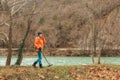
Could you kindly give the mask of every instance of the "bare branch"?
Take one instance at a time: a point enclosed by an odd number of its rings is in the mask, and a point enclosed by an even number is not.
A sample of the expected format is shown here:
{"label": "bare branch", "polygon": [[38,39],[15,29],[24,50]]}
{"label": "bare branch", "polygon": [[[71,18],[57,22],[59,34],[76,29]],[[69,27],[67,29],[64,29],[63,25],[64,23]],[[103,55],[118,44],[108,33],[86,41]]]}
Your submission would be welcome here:
{"label": "bare branch", "polygon": [[11,25],[5,22],[4,24],[7,26],[9,26]]}
{"label": "bare branch", "polygon": [[0,23],[0,26],[3,26],[4,24],[5,23]]}
{"label": "bare branch", "polygon": [[18,12],[21,8],[25,6],[26,2],[23,2],[25,3],[21,5],[18,9],[14,11],[12,9],[11,13],[11,17],[12,16]]}
{"label": "bare branch", "polygon": [[94,15],[94,18],[98,18],[96,19],[101,18],[102,18],[110,13],[115,9],[119,7],[120,7],[120,0],[116,1],[113,3],[103,8],[100,9],[102,10],[96,9],[98,10],[95,10],[89,7],[87,3],[86,6],[90,12]]}
{"label": "bare branch", "polygon": [[3,35],[5,38],[7,42],[9,39],[6,33],[2,32],[0,32],[0,35]]}
{"label": "bare branch", "polygon": [[34,0],[34,4],[32,10],[32,14],[36,13],[35,12],[36,6],[36,0]]}
{"label": "bare branch", "polygon": [[15,3],[14,1],[10,7],[11,9],[14,5],[15,6],[19,4],[22,4],[26,1],[15,1]]}
{"label": "bare branch", "polygon": [[4,43],[8,43],[5,41],[5,39],[0,38],[0,40],[4,42]]}
{"label": "bare branch", "polygon": [[9,27],[10,25],[8,23],[4,22],[0,24],[0,26],[3,26],[4,25]]}
{"label": "bare branch", "polygon": [[32,17],[35,13],[36,5],[36,0],[34,0],[34,3],[30,14],[28,15],[30,15],[29,19],[32,18]]}
{"label": "bare branch", "polygon": [[[17,1],[11,0],[7,0],[8,4],[8,5],[13,5],[14,3],[18,3],[26,0],[15,0]],[[9,7],[10,7],[11,6],[9,6]]]}

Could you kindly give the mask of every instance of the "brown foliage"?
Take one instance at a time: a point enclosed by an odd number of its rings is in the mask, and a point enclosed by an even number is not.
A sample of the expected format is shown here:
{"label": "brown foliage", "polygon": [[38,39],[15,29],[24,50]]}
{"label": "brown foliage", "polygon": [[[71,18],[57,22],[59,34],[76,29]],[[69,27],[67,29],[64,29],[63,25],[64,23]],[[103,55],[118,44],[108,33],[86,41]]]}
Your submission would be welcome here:
{"label": "brown foliage", "polygon": [[92,67],[88,66],[86,66],[82,69],[85,69],[85,72],[82,71],[78,68],[74,70],[71,71],[71,75],[74,79],[75,80],[106,80],[104,79],[111,80],[120,80],[120,76],[119,72],[120,74],[120,69],[116,68],[117,69],[106,66],[93,66],[95,67],[91,66]]}
{"label": "brown foliage", "polygon": [[[97,47],[100,47],[101,43],[104,42],[105,42],[104,46],[105,48],[109,48],[109,46],[117,47],[119,49],[120,43],[119,45],[120,40],[120,36],[118,35],[120,31],[120,22],[119,24],[120,19],[119,18],[120,14],[119,10],[120,0],[76,0],[59,0],[61,1],[51,0],[53,1],[47,0],[41,1],[37,0],[39,5],[38,6],[37,10],[38,14],[35,15],[31,30],[28,38],[27,39],[25,47],[29,50],[32,48],[33,48],[33,44],[35,36],[35,34],[39,31],[43,32],[47,40],[47,48],[71,47],[87,48],[87,47],[90,48],[91,46],[91,36],[90,29],[91,31],[91,26],[89,22],[89,18],[93,15],[95,16],[95,20],[92,21],[97,24],[98,28],[97,30],[98,32],[97,43]],[[22,38],[23,37],[26,30],[26,27],[25,13],[24,16],[18,17],[20,18],[15,19],[15,23],[16,21],[13,31],[13,47],[18,47]],[[25,10],[26,14],[30,11],[27,7],[30,7],[30,4],[32,4],[32,3],[28,3],[23,10],[23,12],[21,11],[22,12],[16,15],[22,15]],[[0,31],[2,31],[8,34],[8,29],[5,27],[0,27]],[[103,23],[106,18],[107,16],[107,19],[104,25],[103,26],[99,26],[100,24],[104,24]],[[88,6],[89,7],[86,7],[86,3]],[[90,9],[92,10],[90,12],[89,8]],[[3,19],[3,17],[0,18]],[[111,25],[111,29],[110,27]]]}

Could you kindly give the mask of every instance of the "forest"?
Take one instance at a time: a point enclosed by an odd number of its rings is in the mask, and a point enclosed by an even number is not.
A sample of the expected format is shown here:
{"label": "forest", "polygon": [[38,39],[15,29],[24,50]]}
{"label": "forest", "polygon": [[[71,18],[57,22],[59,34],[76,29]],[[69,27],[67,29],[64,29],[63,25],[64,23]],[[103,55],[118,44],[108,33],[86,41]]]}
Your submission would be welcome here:
{"label": "forest", "polygon": [[[26,2],[22,1],[14,2],[14,0],[10,0],[9,2],[8,0],[8,5],[3,7],[10,9],[9,13],[6,14],[7,11],[3,10],[2,12],[2,6],[3,5],[1,2],[1,15],[0,13],[1,21],[1,25],[0,29],[1,37],[0,43],[1,48],[7,48],[8,44],[9,35],[9,31],[10,21],[9,23],[10,16],[9,14],[12,14],[12,22],[11,24],[12,28],[11,37],[12,35],[12,40],[11,42],[12,48],[19,48],[19,46],[28,28],[28,24],[30,27],[28,35],[26,40],[25,41],[25,49],[28,51],[34,50],[33,47],[34,39],[38,31],[41,31],[45,36],[47,40],[46,48],[48,49],[63,48],[80,48],[80,50],[86,53],[86,54],[95,47],[98,51],[99,50],[103,49],[103,54],[105,52],[109,54],[117,56],[118,54],[119,56],[120,42],[120,35],[119,37],[120,32],[119,25],[120,25],[119,14],[119,0],[114,1],[114,0],[99,1],[95,0],[84,0],[86,1],[78,0],[66,0],[68,1],[63,0],[57,1],[55,0],[51,1],[47,0],[43,1],[36,0],[35,8],[33,12],[30,10],[32,10],[33,5],[34,5],[32,0]],[[28,18],[30,18],[31,22],[32,23],[28,22]],[[33,13],[33,15],[29,15],[32,14]],[[73,54],[76,55],[78,54]]]}

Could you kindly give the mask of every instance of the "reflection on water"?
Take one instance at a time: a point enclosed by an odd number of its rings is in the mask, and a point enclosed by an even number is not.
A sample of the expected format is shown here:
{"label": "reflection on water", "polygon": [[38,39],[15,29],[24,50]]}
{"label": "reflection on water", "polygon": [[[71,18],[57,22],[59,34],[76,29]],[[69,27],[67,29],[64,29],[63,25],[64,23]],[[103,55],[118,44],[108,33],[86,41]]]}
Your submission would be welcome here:
{"label": "reflection on water", "polygon": [[[91,57],[47,57],[48,61],[52,64],[56,66],[61,65],[61,66],[66,65],[85,65],[92,64]],[[120,65],[120,57],[101,57],[101,61],[102,63],[115,64]],[[33,64],[32,63],[38,58],[36,57],[24,57],[21,65],[25,66],[29,66]],[[3,66],[5,65],[6,61],[6,57],[1,56],[0,59],[0,65]],[[17,58],[14,56],[12,59],[12,66],[14,64]],[[44,58],[43,59],[43,64],[44,66],[48,65]],[[95,59],[97,59],[96,57]]]}

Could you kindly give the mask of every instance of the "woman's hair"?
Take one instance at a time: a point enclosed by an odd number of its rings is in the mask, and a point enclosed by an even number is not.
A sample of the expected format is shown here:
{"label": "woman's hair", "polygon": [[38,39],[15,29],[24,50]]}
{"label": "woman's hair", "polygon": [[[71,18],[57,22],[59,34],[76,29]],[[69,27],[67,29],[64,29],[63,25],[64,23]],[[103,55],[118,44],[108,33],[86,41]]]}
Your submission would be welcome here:
{"label": "woman's hair", "polygon": [[38,31],[38,36],[43,33],[39,32]]}

